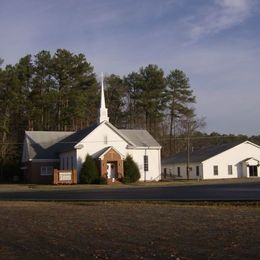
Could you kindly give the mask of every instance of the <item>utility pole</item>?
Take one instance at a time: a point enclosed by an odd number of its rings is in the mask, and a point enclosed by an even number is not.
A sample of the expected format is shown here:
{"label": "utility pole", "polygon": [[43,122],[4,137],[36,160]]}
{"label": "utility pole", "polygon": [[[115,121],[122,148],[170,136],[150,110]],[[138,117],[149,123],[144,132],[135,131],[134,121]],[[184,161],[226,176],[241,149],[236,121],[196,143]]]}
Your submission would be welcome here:
{"label": "utility pole", "polygon": [[146,148],[145,150],[144,161],[144,182],[146,182],[146,174],[148,170],[148,157],[146,152]]}
{"label": "utility pole", "polygon": [[187,124],[187,168],[186,170],[187,180],[189,180],[190,163],[190,123],[188,119]]}

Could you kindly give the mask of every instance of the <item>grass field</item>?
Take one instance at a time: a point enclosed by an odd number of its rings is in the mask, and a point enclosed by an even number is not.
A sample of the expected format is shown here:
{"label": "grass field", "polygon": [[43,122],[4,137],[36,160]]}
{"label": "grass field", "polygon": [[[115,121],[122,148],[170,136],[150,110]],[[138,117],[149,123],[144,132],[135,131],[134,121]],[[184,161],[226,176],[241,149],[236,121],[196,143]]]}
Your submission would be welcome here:
{"label": "grass field", "polygon": [[260,208],[256,206],[237,206],[227,205],[223,206],[203,205],[205,206],[168,203],[150,202],[95,202],[91,203],[47,202],[7,202],[0,202],[0,259],[55,259],[59,258],[70,259],[209,259],[260,259]]}
{"label": "grass field", "polygon": [[139,182],[131,184],[124,184],[120,183],[109,185],[82,184],[72,185],[51,185],[29,184],[0,184],[0,192],[6,192],[10,191],[12,192],[21,191],[42,190],[46,191],[47,190],[88,190],[99,189],[132,188],[139,188],[162,187],[170,187],[202,185],[228,184],[251,183],[260,183],[260,178],[235,178],[237,179],[203,180],[177,180],[171,181],[149,182]]}

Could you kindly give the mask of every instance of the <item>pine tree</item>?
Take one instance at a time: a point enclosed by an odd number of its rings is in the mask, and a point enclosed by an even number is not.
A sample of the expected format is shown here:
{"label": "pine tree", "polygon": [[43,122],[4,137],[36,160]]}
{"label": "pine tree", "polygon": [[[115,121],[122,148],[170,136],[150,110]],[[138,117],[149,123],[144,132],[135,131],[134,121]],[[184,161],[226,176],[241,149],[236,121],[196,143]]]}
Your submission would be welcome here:
{"label": "pine tree", "polygon": [[158,134],[158,129],[160,129],[160,124],[163,118],[163,113],[165,106],[165,84],[164,73],[162,69],[158,68],[158,66],[151,64],[145,67],[141,67],[138,73],[131,73],[125,78],[125,82],[128,89],[129,97],[129,110],[131,119],[137,121],[136,124],[141,125],[144,127],[155,136],[159,135]]}
{"label": "pine tree", "polygon": [[194,110],[190,105],[195,103],[195,96],[193,95],[193,91],[190,87],[189,80],[183,71],[177,69],[169,72],[171,73],[166,77],[167,87],[166,91],[167,97],[167,108],[169,112],[170,120],[170,152],[172,152],[172,140],[174,140],[174,152],[176,152],[176,126],[177,120],[184,116],[195,117]]}

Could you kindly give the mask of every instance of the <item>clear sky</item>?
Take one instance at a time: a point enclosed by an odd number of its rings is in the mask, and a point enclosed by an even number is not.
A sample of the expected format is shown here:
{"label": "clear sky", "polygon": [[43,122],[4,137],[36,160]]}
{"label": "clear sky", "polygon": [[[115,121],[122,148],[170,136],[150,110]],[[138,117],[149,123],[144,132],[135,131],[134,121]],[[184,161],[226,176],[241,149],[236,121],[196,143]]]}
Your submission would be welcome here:
{"label": "clear sky", "polygon": [[171,70],[178,68],[183,70],[189,78],[191,86],[197,98],[196,110],[198,115],[206,117],[207,126],[205,132],[216,131],[222,133],[246,134],[251,135],[260,133],[260,0],[254,0],[0,0],[0,57],[5,60],[5,64],[15,64],[22,57],[27,54],[35,54],[42,50],[48,50],[53,53],[59,48],[65,48],[76,54],[84,53],[89,61],[94,67],[97,74],[103,72],[107,74],[113,73],[122,76],[138,70],[142,65],[155,64],[164,69],[166,74]]}

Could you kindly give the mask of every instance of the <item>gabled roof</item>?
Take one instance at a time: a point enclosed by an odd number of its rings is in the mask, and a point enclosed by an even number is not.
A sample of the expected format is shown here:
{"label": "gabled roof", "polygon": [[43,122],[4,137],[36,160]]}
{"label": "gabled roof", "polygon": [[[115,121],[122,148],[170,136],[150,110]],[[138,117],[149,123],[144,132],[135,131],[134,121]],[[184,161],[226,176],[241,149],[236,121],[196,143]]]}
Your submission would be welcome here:
{"label": "gabled roof", "polygon": [[108,146],[110,147],[106,147],[102,149],[98,152],[93,155],[93,158],[101,158],[108,152],[112,149],[117,153],[119,154],[121,158],[124,158],[124,156],[116,149],[112,146]]}
{"label": "gabled roof", "polygon": [[89,127],[85,128],[81,130],[75,131],[77,132],[71,132],[73,133],[65,138],[66,139],[61,140],[61,143],[64,145],[61,145],[59,151],[57,152],[62,152],[69,151],[73,150],[75,146],[76,145],[86,137],[96,128],[100,125],[98,124],[94,124]]}
{"label": "gabled roof", "polygon": [[61,152],[73,150],[75,145],[78,143],[94,130],[98,125],[96,124],[87,128],[80,130],[76,132],[64,131],[25,131],[25,145],[27,145],[28,159],[59,159],[59,153]]}
{"label": "gabled roof", "polygon": [[[190,162],[202,162],[225,151],[230,149],[242,143],[228,143],[230,144],[225,144],[213,146],[208,147],[197,150],[190,152]],[[174,156],[169,157],[162,160],[162,163],[165,164],[185,163],[187,162],[187,152],[181,152],[183,153],[179,153]]]}
{"label": "gabled roof", "polygon": [[60,142],[73,133],[74,132],[65,132],[45,131],[26,131],[25,134],[25,140],[24,145],[27,145],[28,159],[59,159],[58,152],[62,147],[64,144]]}
{"label": "gabled roof", "polygon": [[119,131],[125,136],[137,147],[156,147],[160,148],[161,147],[159,143],[153,138],[147,130],[138,130],[120,129]]}
{"label": "gabled roof", "polygon": [[259,160],[253,157],[250,157],[245,159],[242,161],[246,162],[250,160],[253,160],[259,162]]}
{"label": "gabled roof", "polygon": [[[79,143],[90,134],[98,127],[103,124],[105,124],[109,127],[122,138],[127,142],[130,147],[156,147],[160,148],[160,146],[156,140],[145,130],[119,130],[110,123],[105,121],[99,124],[95,124],[91,126],[76,132],[59,131],[26,131],[25,136],[25,141],[24,145],[28,154],[28,159],[59,159],[59,153],[74,150],[76,145]],[[25,157],[22,159],[26,161]]]}

